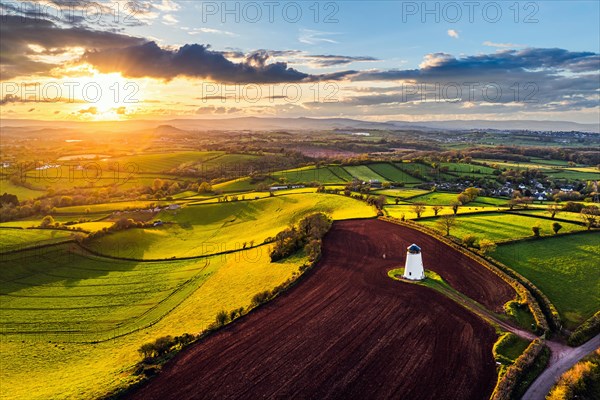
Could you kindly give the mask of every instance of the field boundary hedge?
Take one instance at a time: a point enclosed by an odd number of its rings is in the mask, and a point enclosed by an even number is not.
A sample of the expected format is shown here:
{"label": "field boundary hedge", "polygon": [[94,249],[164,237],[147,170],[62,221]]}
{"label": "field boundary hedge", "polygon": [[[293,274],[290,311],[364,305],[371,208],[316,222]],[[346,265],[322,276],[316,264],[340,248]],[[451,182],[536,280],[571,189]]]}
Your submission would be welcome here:
{"label": "field boundary hedge", "polygon": [[471,252],[449,239],[440,235],[436,231],[413,222],[405,221],[404,222],[391,217],[380,217],[381,220],[415,229],[429,235],[446,244],[471,259],[482,265],[511,286],[515,291],[519,298],[527,304],[533,316],[538,329],[545,333],[550,330],[547,319],[535,298],[529,290],[517,279],[509,274],[505,271],[497,267],[486,259],[476,254]]}
{"label": "field boundary hedge", "polygon": [[527,374],[538,360],[540,360],[543,351],[546,347],[544,340],[537,337],[525,350],[522,355],[518,357],[514,364],[509,367],[504,375],[497,383],[490,400],[510,400],[515,398],[515,392],[521,384],[526,382]]}
{"label": "field boundary hedge", "polygon": [[[526,216],[541,219],[548,220],[558,222],[570,223],[583,226],[586,226],[584,222],[581,221],[571,220],[555,217],[553,218],[549,216],[543,215],[537,215],[520,212],[524,210],[506,210],[502,212],[513,214],[517,214],[522,216]],[[532,210],[537,210],[535,209],[529,209]]]}
{"label": "field boundary hedge", "polygon": [[575,330],[568,338],[568,344],[571,346],[578,346],[586,342],[593,337],[600,333],[600,310],[593,315],[585,321],[578,327]]}
{"label": "field boundary hedge", "polygon": [[518,243],[522,242],[542,240],[549,239],[556,237],[561,237],[573,235],[577,235],[589,233],[599,231],[596,229],[592,229],[590,230],[583,230],[567,232],[549,235],[545,235],[538,237],[533,235],[520,238],[499,240],[499,241],[494,242],[498,245],[505,245]]}

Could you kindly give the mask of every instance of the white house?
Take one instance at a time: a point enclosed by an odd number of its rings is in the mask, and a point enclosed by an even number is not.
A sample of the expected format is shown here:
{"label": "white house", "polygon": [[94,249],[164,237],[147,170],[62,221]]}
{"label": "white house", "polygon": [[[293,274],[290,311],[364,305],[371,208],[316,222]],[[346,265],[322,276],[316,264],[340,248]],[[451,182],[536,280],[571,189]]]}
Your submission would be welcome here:
{"label": "white house", "polygon": [[405,264],[405,268],[403,276],[405,279],[414,280],[421,280],[425,278],[424,269],[422,261],[421,248],[415,244],[411,244],[407,249],[407,255]]}

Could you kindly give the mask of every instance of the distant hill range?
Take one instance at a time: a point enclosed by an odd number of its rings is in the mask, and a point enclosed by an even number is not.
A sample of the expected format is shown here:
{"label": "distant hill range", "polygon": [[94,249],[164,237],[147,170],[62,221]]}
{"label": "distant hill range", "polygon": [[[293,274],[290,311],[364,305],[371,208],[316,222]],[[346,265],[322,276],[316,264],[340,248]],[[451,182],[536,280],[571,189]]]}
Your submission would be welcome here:
{"label": "distant hill range", "polygon": [[0,119],[0,127],[23,127],[39,129],[56,129],[117,130],[146,129],[160,127],[170,127],[183,130],[205,131],[210,130],[242,131],[275,130],[297,131],[316,130],[373,130],[445,130],[449,131],[480,130],[513,131],[518,130],[541,131],[571,131],[600,133],[600,124],[584,124],[566,121],[508,120],[462,120],[440,121],[421,121],[417,122],[399,121],[376,122],[342,118],[275,118],[244,117],[225,119],[180,119],[155,121],[149,120],[136,120],[116,122],[45,121],[21,119]]}

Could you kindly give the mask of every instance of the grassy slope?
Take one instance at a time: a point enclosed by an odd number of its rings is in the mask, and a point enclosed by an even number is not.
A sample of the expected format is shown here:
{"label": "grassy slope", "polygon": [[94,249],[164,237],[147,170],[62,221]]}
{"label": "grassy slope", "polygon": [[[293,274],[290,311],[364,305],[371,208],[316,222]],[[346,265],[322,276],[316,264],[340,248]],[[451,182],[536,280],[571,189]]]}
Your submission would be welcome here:
{"label": "grassy slope", "polygon": [[0,242],[0,252],[12,251],[35,246],[40,245],[55,243],[68,240],[72,234],[72,232],[62,230],[22,229],[2,229],[0,232],[2,239]]}
{"label": "grassy slope", "polygon": [[33,190],[22,186],[18,186],[5,179],[0,179],[0,194],[7,193],[16,195],[20,201],[25,200],[29,200],[34,199],[41,196],[45,194],[45,191]]}
{"label": "grassy slope", "polygon": [[[212,259],[213,271],[209,278],[175,309],[154,326],[111,341],[94,344],[68,343],[51,343],[43,336],[38,337],[39,341],[21,341],[20,337],[2,337],[0,380],[2,384],[1,398],[20,399],[76,398],[94,398],[124,385],[133,379],[130,374],[133,366],[139,359],[137,351],[140,345],[165,335],[177,335],[187,332],[198,332],[214,320],[216,314],[220,309],[230,310],[248,305],[254,294],[277,286],[289,278],[305,260],[300,254],[282,262],[271,264],[267,257],[257,257],[255,251],[226,256],[217,256]],[[73,276],[55,282],[57,289],[67,293],[71,290],[82,290],[100,278]],[[116,271],[113,282],[120,281]],[[147,277],[149,281],[156,278]]]}
{"label": "grassy slope", "polygon": [[574,328],[594,313],[600,309],[600,269],[598,265],[598,249],[600,245],[600,236],[596,232],[583,235],[565,236],[537,241],[511,244],[499,246],[493,256],[502,262],[508,265],[529,279],[545,293],[555,305],[565,322],[568,328]]}
{"label": "grassy slope", "polygon": [[163,221],[172,222],[161,227],[146,229],[132,229],[103,237],[90,244],[91,248],[104,254],[123,256],[130,258],[160,259],[210,254],[242,248],[244,242],[259,244],[269,237],[273,237],[291,223],[296,222],[307,213],[321,211],[331,214],[334,219],[344,219],[362,217],[371,217],[375,215],[373,208],[364,203],[344,196],[311,193],[278,196],[257,200],[188,206],[176,212],[163,210],[159,216]]}

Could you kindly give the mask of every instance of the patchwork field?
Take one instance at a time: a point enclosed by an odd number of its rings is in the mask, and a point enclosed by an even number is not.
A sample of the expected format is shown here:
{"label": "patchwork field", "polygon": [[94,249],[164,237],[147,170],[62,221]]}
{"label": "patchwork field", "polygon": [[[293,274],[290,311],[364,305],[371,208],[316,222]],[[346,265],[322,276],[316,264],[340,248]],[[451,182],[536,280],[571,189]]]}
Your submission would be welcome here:
{"label": "patchwork field", "polygon": [[144,229],[133,229],[102,237],[92,242],[89,247],[98,253],[121,257],[140,259],[166,259],[174,257],[187,257],[218,253],[242,248],[245,242],[248,246],[261,244],[266,238],[273,237],[291,223],[296,222],[308,213],[321,211],[329,214],[335,219],[344,219],[376,216],[374,209],[365,203],[344,196],[312,193],[306,194],[280,195],[263,199],[221,203],[216,203],[188,206],[176,211],[163,211],[156,217],[167,223],[160,227]]}
{"label": "patchwork field", "polygon": [[533,241],[502,245],[498,246],[493,256],[517,271],[530,280],[549,297],[552,303],[556,306],[568,329],[573,329],[600,309],[600,270],[597,253],[600,246],[600,235],[596,233],[587,233],[578,235],[549,238],[539,241]]}

